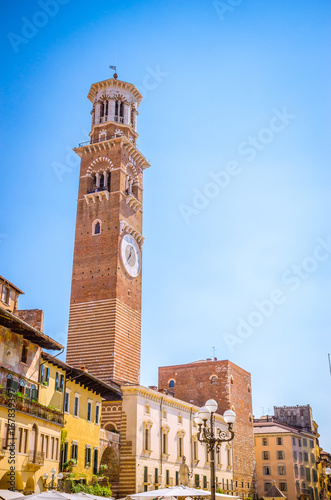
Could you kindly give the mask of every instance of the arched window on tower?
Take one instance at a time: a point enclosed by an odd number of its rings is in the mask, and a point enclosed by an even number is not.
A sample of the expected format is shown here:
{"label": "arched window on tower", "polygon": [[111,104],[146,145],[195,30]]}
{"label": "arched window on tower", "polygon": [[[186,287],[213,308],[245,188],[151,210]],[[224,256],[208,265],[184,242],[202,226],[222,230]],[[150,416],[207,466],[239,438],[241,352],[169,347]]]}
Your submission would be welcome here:
{"label": "arched window on tower", "polygon": [[170,380],[169,384],[169,388],[174,388],[175,386],[175,381],[174,380]]}
{"label": "arched window on tower", "polygon": [[93,222],[92,229],[92,235],[97,235],[101,233],[101,222],[100,220],[96,220]]}
{"label": "arched window on tower", "polygon": [[217,383],[217,376],[215,375],[211,377],[210,382],[212,385],[216,385]]}

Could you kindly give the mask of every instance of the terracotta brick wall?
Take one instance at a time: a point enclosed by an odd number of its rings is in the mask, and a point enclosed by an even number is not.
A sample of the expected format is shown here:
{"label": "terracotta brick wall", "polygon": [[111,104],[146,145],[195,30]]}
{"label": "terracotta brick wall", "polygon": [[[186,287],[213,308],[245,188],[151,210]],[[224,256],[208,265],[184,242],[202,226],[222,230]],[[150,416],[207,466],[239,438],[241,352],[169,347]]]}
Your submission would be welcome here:
{"label": "terracotta brick wall", "polygon": [[255,464],[253,430],[251,383],[251,377],[249,373],[238,366],[227,360],[219,361],[215,359],[192,363],[184,365],[168,366],[159,368],[159,389],[168,389],[170,380],[174,380],[176,386],[172,389],[176,398],[201,406],[209,399],[215,399],[218,404],[218,413],[223,414],[225,410],[233,408],[237,416],[234,428],[235,436],[233,444],[234,478],[235,492],[245,499],[255,488]]}
{"label": "terracotta brick wall", "polygon": [[34,328],[42,332],[43,332],[44,326],[44,314],[42,310],[35,309],[32,309],[28,310],[16,310],[14,314],[22,320],[30,325]]}

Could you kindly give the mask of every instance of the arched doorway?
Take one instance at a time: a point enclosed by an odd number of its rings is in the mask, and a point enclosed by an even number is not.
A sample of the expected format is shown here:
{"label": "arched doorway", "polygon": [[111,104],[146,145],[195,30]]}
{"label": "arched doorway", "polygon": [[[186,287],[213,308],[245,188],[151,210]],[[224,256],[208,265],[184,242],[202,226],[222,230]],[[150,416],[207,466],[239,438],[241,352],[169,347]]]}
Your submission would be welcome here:
{"label": "arched doorway", "polygon": [[43,481],[42,477],[40,477],[36,485],[35,492],[36,494],[40,493],[44,491]]}
{"label": "arched doorway", "polygon": [[17,490],[23,491],[23,483],[22,479],[20,475],[17,471],[12,471],[10,472],[6,472],[2,477],[0,481],[0,489],[5,489],[7,490],[9,486],[14,489]]}
{"label": "arched doorway", "polygon": [[102,455],[100,463],[100,468],[103,464],[107,466],[107,470],[103,470],[103,475],[107,477],[112,489],[113,493],[118,491],[119,479],[119,464],[117,455],[115,450],[111,447],[107,447],[104,451]]}
{"label": "arched doorway", "polygon": [[34,488],[34,481],[33,477],[29,477],[26,483],[26,484],[24,492],[26,494],[30,494],[34,493],[35,489]]}

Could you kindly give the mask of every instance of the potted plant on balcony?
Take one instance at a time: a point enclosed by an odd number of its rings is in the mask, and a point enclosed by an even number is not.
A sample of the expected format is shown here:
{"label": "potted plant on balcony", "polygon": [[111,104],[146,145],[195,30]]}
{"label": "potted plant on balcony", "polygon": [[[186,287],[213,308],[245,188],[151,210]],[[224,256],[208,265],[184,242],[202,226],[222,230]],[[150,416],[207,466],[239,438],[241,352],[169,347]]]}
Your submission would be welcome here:
{"label": "potted plant on balcony", "polygon": [[64,463],[63,462],[62,468],[63,466],[63,472],[71,472],[73,467],[77,465],[77,460],[75,459],[71,459]]}

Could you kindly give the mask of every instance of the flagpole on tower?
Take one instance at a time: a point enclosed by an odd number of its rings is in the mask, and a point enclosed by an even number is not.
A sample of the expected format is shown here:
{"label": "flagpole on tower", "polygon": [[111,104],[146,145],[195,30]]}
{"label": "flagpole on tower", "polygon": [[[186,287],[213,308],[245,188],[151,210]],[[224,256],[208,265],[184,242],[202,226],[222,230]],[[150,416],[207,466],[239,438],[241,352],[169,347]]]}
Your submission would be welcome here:
{"label": "flagpole on tower", "polygon": [[118,74],[116,72],[116,68],[118,67],[111,65],[110,64],[109,68],[114,70],[115,71],[113,75],[113,78],[116,79],[118,78]]}

